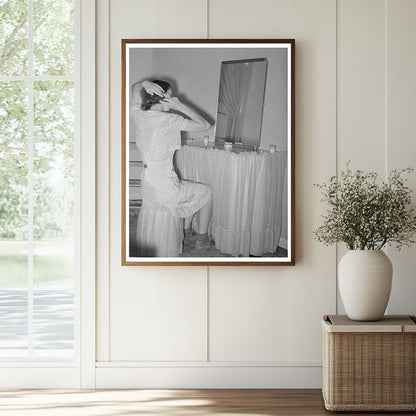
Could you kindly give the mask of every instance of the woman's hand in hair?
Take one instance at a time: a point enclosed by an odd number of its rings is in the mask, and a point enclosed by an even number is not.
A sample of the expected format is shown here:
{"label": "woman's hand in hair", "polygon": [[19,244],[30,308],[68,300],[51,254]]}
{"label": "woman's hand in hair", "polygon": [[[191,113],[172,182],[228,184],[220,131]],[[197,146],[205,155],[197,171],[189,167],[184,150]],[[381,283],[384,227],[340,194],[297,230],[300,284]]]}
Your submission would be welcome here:
{"label": "woman's hand in hair", "polygon": [[164,91],[162,87],[157,84],[147,80],[146,80],[141,83],[142,86],[148,94],[152,95],[156,95],[155,94],[161,97],[164,97]]}
{"label": "woman's hand in hair", "polygon": [[170,109],[181,111],[183,111],[185,106],[177,97],[166,97],[160,102],[164,104]]}

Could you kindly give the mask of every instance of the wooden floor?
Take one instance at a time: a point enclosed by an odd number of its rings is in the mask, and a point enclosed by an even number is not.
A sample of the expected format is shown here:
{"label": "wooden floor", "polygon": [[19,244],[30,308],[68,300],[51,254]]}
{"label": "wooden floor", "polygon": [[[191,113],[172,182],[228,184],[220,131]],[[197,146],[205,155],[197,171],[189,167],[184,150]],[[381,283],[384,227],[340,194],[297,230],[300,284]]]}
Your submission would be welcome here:
{"label": "wooden floor", "polygon": [[[320,390],[0,390],[0,416],[118,416],[129,415],[210,415],[214,416],[225,415],[259,416],[286,415],[356,415],[364,413],[354,413],[328,412],[324,408]],[[416,414],[415,413],[369,413],[371,415]]]}

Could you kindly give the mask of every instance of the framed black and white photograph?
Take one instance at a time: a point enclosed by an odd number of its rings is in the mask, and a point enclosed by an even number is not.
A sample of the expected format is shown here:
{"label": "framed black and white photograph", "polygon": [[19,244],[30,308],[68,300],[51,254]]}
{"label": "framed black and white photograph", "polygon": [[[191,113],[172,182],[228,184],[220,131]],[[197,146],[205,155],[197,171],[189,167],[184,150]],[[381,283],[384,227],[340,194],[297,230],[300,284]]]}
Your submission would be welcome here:
{"label": "framed black and white photograph", "polygon": [[294,106],[295,40],[130,40],[122,39],[122,265],[294,265],[294,185]]}

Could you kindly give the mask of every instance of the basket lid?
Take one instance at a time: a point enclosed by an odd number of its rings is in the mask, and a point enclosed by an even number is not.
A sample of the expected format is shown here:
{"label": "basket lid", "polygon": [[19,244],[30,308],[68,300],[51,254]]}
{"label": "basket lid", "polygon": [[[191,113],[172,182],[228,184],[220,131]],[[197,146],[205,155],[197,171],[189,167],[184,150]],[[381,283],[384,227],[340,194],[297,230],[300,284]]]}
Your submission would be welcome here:
{"label": "basket lid", "polygon": [[349,319],[346,315],[327,315],[323,317],[322,324],[323,329],[329,332],[416,332],[416,318],[409,315],[390,315],[384,316],[381,320],[369,322],[354,321]]}

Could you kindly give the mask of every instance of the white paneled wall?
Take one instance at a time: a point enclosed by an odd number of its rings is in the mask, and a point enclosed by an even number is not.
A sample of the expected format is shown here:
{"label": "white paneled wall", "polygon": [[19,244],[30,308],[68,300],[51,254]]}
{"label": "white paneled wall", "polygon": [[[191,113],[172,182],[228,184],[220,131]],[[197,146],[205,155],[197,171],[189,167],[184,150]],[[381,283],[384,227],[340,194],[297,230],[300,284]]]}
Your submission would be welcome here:
{"label": "white paneled wall", "polygon": [[[386,144],[387,154],[387,169],[404,168],[410,165],[416,168],[416,47],[415,43],[416,35],[416,2],[412,0],[388,1],[387,10],[387,97],[387,140]],[[406,313],[409,308],[415,313],[416,305],[416,249],[403,249],[400,253],[390,248],[389,255],[394,265],[394,277],[391,298],[388,309],[389,313]],[[414,172],[408,183],[415,193],[416,189],[416,175]]]}
{"label": "white paneled wall", "polygon": [[[98,115],[97,132],[98,176],[97,387],[319,387],[321,383],[321,346],[320,317],[326,313],[342,312],[342,304],[337,305],[336,264],[344,249],[328,248],[315,242],[311,234],[321,221],[322,209],[319,193],[312,184],[324,181],[351,160],[353,168],[374,169],[384,176],[388,168],[416,165],[416,135],[414,98],[416,94],[416,58],[414,50],[416,2],[412,0],[246,0],[101,0],[97,2],[98,16]],[[121,141],[120,137],[121,38],[203,38],[296,38],[296,267],[121,267]],[[389,313],[416,313],[415,249],[398,254],[390,250],[395,269],[393,292],[389,308]],[[415,177],[409,182],[416,191]]]}
{"label": "white paneled wall", "polygon": [[211,267],[209,283],[209,357],[210,361],[266,362],[289,360],[289,354],[288,348],[289,324],[287,313],[289,306],[288,277],[279,278],[274,268],[267,268],[260,273],[256,267],[248,267],[243,269],[245,276],[242,277],[242,268],[231,268]]}
{"label": "white paneled wall", "polygon": [[207,351],[207,303],[206,276],[204,268],[190,267],[185,269],[179,268],[171,268],[168,273],[160,273],[157,268],[146,269],[126,278],[120,276],[120,283],[112,286],[115,290],[111,294],[111,298],[119,302],[112,310],[110,321],[111,335],[110,342],[111,360],[176,361],[202,361],[206,359]]}
{"label": "white paneled wall", "polygon": [[386,2],[378,0],[338,0],[337,16],[337,148],[338,170],[344,169],[347,162],[351,161],[351,168],[365,168],[378,171],[383,174],[385,166],[386,132]]}

